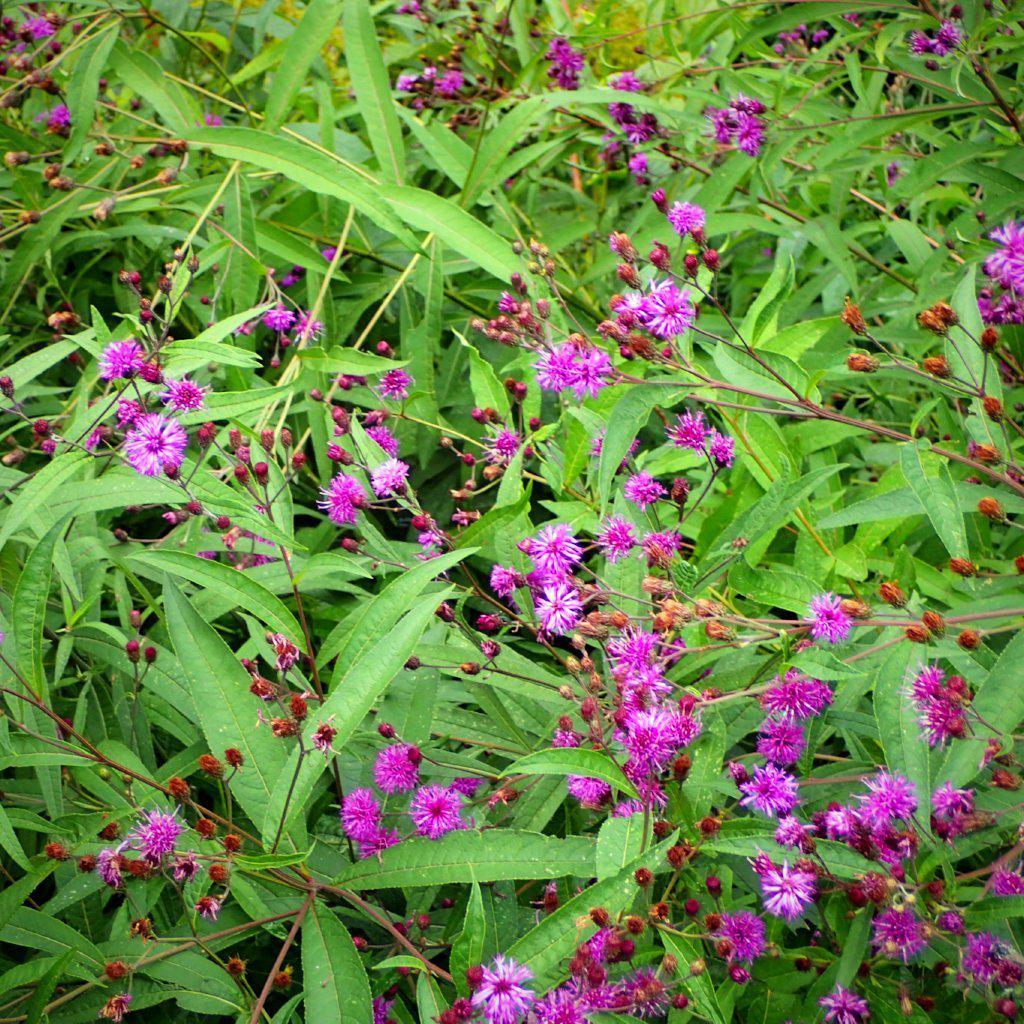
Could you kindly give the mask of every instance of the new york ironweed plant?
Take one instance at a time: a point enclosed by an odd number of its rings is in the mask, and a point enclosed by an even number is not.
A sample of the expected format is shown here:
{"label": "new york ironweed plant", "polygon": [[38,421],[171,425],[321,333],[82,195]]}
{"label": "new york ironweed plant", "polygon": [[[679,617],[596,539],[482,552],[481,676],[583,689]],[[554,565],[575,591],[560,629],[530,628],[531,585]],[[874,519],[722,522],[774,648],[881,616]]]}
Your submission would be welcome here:
{"label": "new york ironweed plant", "polygon": [[0,1024],[226,1019],[243,1024],[612,1024],[627,1021],[867,1024],[1014,1021],[1024,997],[1024,537],[1024,206],[1020,3],[564,2],[206,0],[201,4],[111,2],[8,5],[0,19],[0,308],[4,326],[0,378]]}

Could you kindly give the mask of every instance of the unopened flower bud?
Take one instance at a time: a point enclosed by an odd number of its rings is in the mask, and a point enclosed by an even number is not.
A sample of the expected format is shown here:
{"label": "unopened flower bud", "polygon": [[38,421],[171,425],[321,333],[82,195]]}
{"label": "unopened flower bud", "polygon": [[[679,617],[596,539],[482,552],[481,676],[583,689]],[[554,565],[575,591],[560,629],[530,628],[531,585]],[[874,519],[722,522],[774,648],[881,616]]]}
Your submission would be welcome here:
{"label": "unopened flower bud", "polygon": [[865,321],[860,308],[847,297],[846,297],[843,310],[840,316],[841,321],[856,335],[864,336],[868,333]]}
{"label": "unopened flower bud", "polygon": [[979,500],[977,507],[978,512],[985,517],[991,520],[998,521],[1005,518],[1005,512],[1000,502],[995,497],[986,497]]}
{"label": "unopened flower bud", "polygon": [[895,608],[901,608],[905,606],[907,602],[907,596],[897,582],[887,581],[881,584],[879,588],[879,594],[883,601]]}
{"label": "unopened flower bud", "polygon": [[878,369],[879,361],[875,357],[866,353],[856,352],[850,354],[847,358],[847,368],[853,372],[872,373]]}
{"label": "unopened flower bud", "polygon": [[967,559],[961,558],[954,558],[949,561],[949,567],[952,572],[963,577],[970,577],[975,575],[977,571],[973,563]]}

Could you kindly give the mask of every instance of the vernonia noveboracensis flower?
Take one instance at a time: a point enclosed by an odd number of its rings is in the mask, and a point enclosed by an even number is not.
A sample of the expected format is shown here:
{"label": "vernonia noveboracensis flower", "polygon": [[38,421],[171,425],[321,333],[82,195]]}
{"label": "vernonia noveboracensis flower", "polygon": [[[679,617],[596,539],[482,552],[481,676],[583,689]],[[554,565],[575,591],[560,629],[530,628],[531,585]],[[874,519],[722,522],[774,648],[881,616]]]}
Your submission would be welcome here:
{"label": "vernonia noveboracensis flower", "polygon": [[0,115],[7,147],[0,184],[0,654],[4,1019],[319,1022],[483,1024],[1013,1022],[1024,990],[1022,849],[1024,397],[1024,233],[1019,16],[960,5],[812,11],[798,5],[465,4],[439,0],[259,7],[211,1],[114,19],[103,6],[29,3],[0,16]]}

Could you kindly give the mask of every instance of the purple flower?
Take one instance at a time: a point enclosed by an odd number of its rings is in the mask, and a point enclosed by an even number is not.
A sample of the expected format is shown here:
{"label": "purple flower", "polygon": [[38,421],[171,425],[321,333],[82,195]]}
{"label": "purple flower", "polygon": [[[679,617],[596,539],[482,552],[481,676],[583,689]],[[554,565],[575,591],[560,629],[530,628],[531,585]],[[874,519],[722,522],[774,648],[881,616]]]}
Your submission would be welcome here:
{"label": "purple flower", "polygon": [[1024,292],[1024,222],[1009,221],[991,232],[988,237],[1002,247],[987,258],[983,266],[984,272],[1004,287],[1018,293]]}
{"label": "purple flower", "polygon": [[419,748],[408,744],[395,744],[382,749],[377,755],[374,767],[374,776],[377,786],[385,793],[389,794],[413,790],[419,783],[419,772],[418,767],[422,759]]}
{"label": "purple flower", "polygon": [[794,764],[799,758],[805,748],[805,739],[802,727],[792,720],[781,720],[767,719],[762,725],[757,748],[759,753],[776,765],[783,766]]}
{"label": "purple flower", "polygon": [[453,781],[450,787],[465,796],[472,798],[481,787],[485,785],[485,780],[481,778],[467,777],[457,777]]}
{"label": "purple flower", "polygon": [[117,423],[121,427],[131,426],[143,413],[143,407],[136,401],[129,399],[123,399],[118,403],[117,412]]}
{"label": "purple flower", "polygon": [[861,802],[860,814],[870,824],[880,827],[888,824],[893,821],[911,818],[917,807],[914,785],[905,777],[880,771],[873,777],[864,781],[869,793],[865,795],[858,795],[857,799]]}
{"label": "purple flower", "polygon": [[796,669],[790,669],[781,680],[767,690],[761,697],[762,708],[769,714],[784,719],[804,719],[818,716],[831,703],[833,698],[831,690],[827,683],[807,677]]}
{"label": "purple flower", "polygon": [[749,156],[754,157],[759,155],[764,139],[764,125],[759,117],[746,113],[741,113],[737,115],[736,124],[735,141],[738,149]]}
{"label": "purple flower", "polygon": [[71,120],[69,108],[64,104],[58,104],[45,114],[47,132],[62,135],[67,134],[71,126]]}
{"label": "purple flower", "polygon": [[499,596],[505,598],[511,597],[517,588],[523,585],[524,581],[520,573],[512,567],[507,567],[496,565],[491,569],[490,580],[491,589]]}
{"label": "purple flower", "polygon": [[100,377],[105,380],[126,379],[133,378],[142,368],[145,361],[143,348],[136,339],[130,338],[125,340],[112,342],[103,351],[100,358],[101,369]]}
{"label": "purple flower", "polygon": [[576,370],[575,346],[567,343],[548,350],[544,350],[534,365],[540,387],[545,390],[560,392],[571,386]]}
{"label": "purple flower", "polygon": [[410,806],[410,814],[419,835],[435,840],[454,830],[464,828],[465,824],[461,818],[462,798],[458,791],[452,788],[440,785],[428,785],[419,789],[413,797]]}
{"label": "purple flower", "polygon": [[907,962],[927,946],[924,924],[911,909],[898,910],[890,907],[873,920],[873,933],[872,943],[880,954],[890,959],[898,959]]}
{"label": "purple flower", "polygon": [[680,747],[687,745],[695,740],[701,731],[700,720],[664,706],[655,706],[626,713],[622,728],[615,734],[630,755],[625,771],[634,782],[649,774],[658,774],[666,768]]}
{"label": "purple flower", "polygon": [[694,324],[695,312],[688,289],[679,290],[672,281],[665,281],[653,288],[647,295],[641,315],[641,321],[644,327],[657,337],[671,339],[686,332]]}
{"label": "purple flower", "polygon": [[211,895],[207,895],[200,898],[195,905],[196,910],[202,918],[207,920],[216,921],[222,906],[223,899]]}
{"label": "purple flower", "polygon": [[597,537],[597,542],[607,560],[613,564],[630,553],[637,544],[633,524],[621,517],[612,516],[605,520]]}
{"label": "purple flower", "polygon": [[403,494],[406,488],[406,481],[409,471],[409,466],[401,460],[394,458],[390,458],[371,471],[371,485],[374,492],[378,497],[384,497],[394,494]]}
{"label": "purple flower", "polygon": [[962,31],[956,23],[950,20],[943,20],[936,34],[936,53],[940,56],[944,56],[956,48],[963,38]]}
{"label": "purple flower", "polygon": [[712,459],[720,466],[730,467],[733,463],[735,455],[734,442],[732,437],[712,429],[708,447],[708,451]]}
{"label": "purple flower", "polygon": [[536,569],[546,577],[560,578],[566,576],[574,566],[582,562],[583,552],[568,526],[561,524],[551,524],[542,528],[535,537],[522,542],[519,547],[533,562]]}
{"label": "purple flower", "polygon": [[691,234],[696,235],[703,231],[706,220],[705,211],[698,205],[686,202],[676,202],[670,208],[666,216],[673,229],[682,237]]}
{"label": "purple flower", "polygon": [[1014,871],[1000,870],[993,873],[991,877],[991,892],[997,896],[1019,896],[1024,895],[1024,876]]}
{"label": "purple flower", "polygon": [[627,70],[618,74],[609,80],[609,85],[615,90],[636,93],[644,91],[646,87],[642,80],[631,70]]}
{"label": "purple flower", "polygon": [[833,992],[819,999],[819,1003],[826,1011],[824,1020],[830,1024],[861,1024],[870,1017],[868,1002],[838,984]]}
{"label": "purple flower", "polygon": [[987,984],[995,977],[1004,958],[1006,948],[1002,940],[993,934],[986,932],[968,933],[962,963],[964,972],[982,984]]}
{"label": "purple flower", "polygon": [[280,332],[284,332],[290,330],[294,323],[297,315],[291,310],[283,306],[283,304],[279,304],[264,313],[262,320],[265,325],[272,330]]}
{"label": "purple flower", "polygon": [[845,640],[849,637],[852,625],[851,620],[841,608],[841,599],[829,591],[814,597],[810,602],[811,622],[811,635],[816,640],[823,640],[831,644],[835,644]]}
{"label": "purple flower", "polygon": [[670,1007],[665,985],[653,967],[642,967],[632,976],[622,981],[623,994],[626,998],[632,1015],[643,1019],[664,1017]]}
{"label": "purple flower", "polygon": [[583,806],[589,808],[597,808],[611,796],[611,786],[604,780],[573,775],[569,775],[566,780],[568,792]]}
{"label": "purple flower", "polygon": [[798,802],[796,778],[772,764],[755,767],[752,777],[738,786],[745,795],[740,800],[741,805],[751,807],[768,817],[777,817],[792,810]]}
{"label": "purple flower", "polygon": [[131,993],[121,993],[111,997],[99,1011],[99,1017],[110,1020],[117,1024],[121,1022],[129,1011],[133,997]]}
{"label": "purple flower", "polygon": [[509,957],[500,955],[495,957],[490,966],[483,968],[481,981],[472,996],[472,1006],[482,1011],[487,1024],[517,1024],[529,1010],[535,999],[534,993],[522,985],[533,977],[532,972]]}
{"label": "purple flower", "polygon": [[581,401],[587,397],[595,397],[608,383],[607,379],[612,371],[611,359],[604,350],[597,348],[587,348],[577,353],[570,381],[570,385],[577,400]]}
{"label": "purple flower", "polygon": [[585,59],[583,53],[574,49],[564,37],[556,37],[551,42],[546,52],[545,56],[549,63],[548,75],[559,88],[567,90],[575,90],[579,88],[579,72],[585,67]]}
{"label": "purple flower", "polygon": [[145,812],[142,819],[126,837],[129,844],[141,853],[144,858],[154,863],[158,863],[173,852],[175,843],[184,830],[176,817],[176,812],[168,813],[158,810]]}
{"label": "purple flower", "polygon": [[199,868],[198,862],[194,853],[190,851],[185,854],[177,856],[173,863],[173,877],[176,882],[187,882],[192,880],[198,872]]}
{"label": "purple flower", "polygon": [[311,338],[317,338],[324,332],[324,324],[320,321],[313,318],[311,311],[305,311],[300,313],[295,324],[294,331],[297,336]]}
{"label": "purple flower", "polygon": [[511,430],[505,429],[497,432],[484,441],[487,461],[496,465],[507,465],[515,456],[520,449],[522,443],[519,434]]}
{"label": "purple flower", "polygon": [[776,866],[765,858],[763,862],[755,863],[755,869],[760,876],[764,908],[767,912],[791,922],[800,916],[808,904],[816,897],[816,879],[814,874],[798,868],[791,868],[786,860],[780,866]]}
{"label": "purple flower", "polygon": [[328,487],[321,490],[322,497],[318,502],[318,507],[327,512],[331,521],[338,525],[349,525],[357,522],[358,510],[366,506],[366,494],[361,484],[354,478],[340,472],[331,481]]}
{"label": "purple flower", "polygon": [[543,588],[541,596],[536,602],[535,607],[537,616],[544,632],[561,635],[567,635],[574,629],[582,616],[582,605],[576,590],[571,584],[563,582],[554,582]]}
{"label": "purple flower", "polygon": [[122,876],[120,868],[120,854],[110,849],[103,849],[96,857],[96,872],[105,884],[113,888],[118,888],[122,882]]}
{"label": "purple flower", "polygon": [[624,488],[624,496],[642,510],[655,503],[667,493],[666,489],[645,470],[630,477]]}
{"label": "purple flower", "polygon": [[168,470],[174,472],[179,468],[183,460],[188,438],[186,432],[177,421],[155,413],[139,416],[125,436],[123,448],[126,459],[135,471],[145,476],[156,476]]}
{"label": "purple flower", "polygon": [[25,19],[21,25],[21,29],[27,32],[31,35],[32,39],[37,41],[50,37],[56,33],[56,28],[52,22],[46,17],[31,17]]}
{"label": "purple flower", "polygon": [[388,428],[382,425],[372,425],[365,428],[366,434],[377,443],[379,447],[389,455],[393,457],[397,456],[399,448],[398,441]]}
{"label": "purple flower", "polygon": [[937,922],[938,927],[953,934],[960,935],[964,934],[964,920],[962,915],[954,911],[948,911],[939,915]]}
{"label": "purple flower", "polygon": [[397,830],[382,827],[358,841],[359,856],[364,859],[374,856],[378,856],[386,849],[397,844],[400,838]]}
{"label": "purple flower", "polygon": [[722,939],[728,942],[731,948],[728,959],[752,964],[765,950],[765,927],[763,921],[756,915],[748,911],[739,912],[722,914],[720,927],[716,933],[716,938]]}
{"label": "purple flower", "polygon": [[170,380],[166,381],[167,391],[160,396],[160,400],[176,411],[191,411],[203,408],[205,401],[205,397],[211,388],[198,385],[185,377],[178,381]]}
{"label": "purple flower", "polygon": [[382,996],[375,996],[372,1002],[373,1019],[372,1024],[388,1024],[390,1010],[393,1005],[394,1001],[386,999]]}
{"label": "purple flower", "polygon": [[434,93],[445,98],[455,98],[464,85],[464,76],[460,70],[454,68],[448,70],[442,75],[437,78],[434,83]]}
{"label": "purple flower", "polygon": [[361,841],[371,839],[380,828],[381,820],[381,808],[376,796],[370,788],[359,788],[346,793],[340,812],[340,821],[345,832],[352,840]]}
{"label": "purple flower", "polygon": [[396,368],[387,371],[382,375],[378,387],[379,392],[382,398],[395,401],[404,400],[409,397],[409,388],[415,381],[404,369]]}
{"label": "purple flower", "polygon": [[708,429],[702,412],[698,411],[694,413],[687,411],[682,416],[678,416],[675,425],[667,429],[666,434],[669,440],[678,448],[691,450],[695,452],[703,452]]}
{"label": "purple flower", "polygon": [[591,1007],[575,987],[567,985],[553,990],[533,1005],[531,1020],[539,1024],[587,1024],[588,1020],[587,1012]]}
{"label": "purple flower", "polygon": [[781,846],[789,848],[796,848],[801,846],[808,834],[807,830],[798,819],[792,816],[785,816],[780,819],[774,834],[775,841]]}

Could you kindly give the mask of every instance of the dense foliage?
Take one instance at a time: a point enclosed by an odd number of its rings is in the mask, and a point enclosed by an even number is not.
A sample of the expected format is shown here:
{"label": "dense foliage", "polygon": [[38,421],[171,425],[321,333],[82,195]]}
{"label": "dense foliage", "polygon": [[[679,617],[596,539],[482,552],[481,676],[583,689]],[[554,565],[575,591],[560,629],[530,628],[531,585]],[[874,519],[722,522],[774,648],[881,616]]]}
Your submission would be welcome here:
{"label": "dense foliage", "polygon": [[827,1024],[1014,1020],[1024,991],[1021,763],[1024,722],[1024,429],[1024,103],[1020,4],[535,0],[204,0],[7,6],[0,22],[0,312],[0,692],[0,1023],[226,1019],[277,1024],[575,1024],[637,1020]]}

